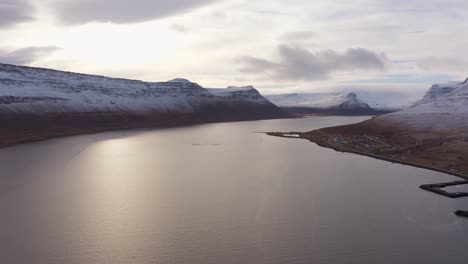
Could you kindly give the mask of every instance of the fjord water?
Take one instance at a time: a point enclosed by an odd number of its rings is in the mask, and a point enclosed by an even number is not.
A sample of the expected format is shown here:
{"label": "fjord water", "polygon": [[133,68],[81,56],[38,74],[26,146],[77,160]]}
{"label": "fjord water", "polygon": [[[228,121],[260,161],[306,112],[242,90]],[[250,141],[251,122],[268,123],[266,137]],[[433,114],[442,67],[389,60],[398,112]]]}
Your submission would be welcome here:
{"label": "fjord water", "polygon": [[468,199],[452,200],[417,189],[422,184],[454,180],[453,176],[321,148],[304,140],[271,137],[257,132],[268,131],[306,131],[322,127],[362,121],[363,117],[313,117],[300,119],[211,124],[180,128],[115,132],[58,139],[0,149],[0,263],[101,263],[225,263],[461,263],[468,258],[468,221],[454,216],[453,212],[458,209],[468,209]]}

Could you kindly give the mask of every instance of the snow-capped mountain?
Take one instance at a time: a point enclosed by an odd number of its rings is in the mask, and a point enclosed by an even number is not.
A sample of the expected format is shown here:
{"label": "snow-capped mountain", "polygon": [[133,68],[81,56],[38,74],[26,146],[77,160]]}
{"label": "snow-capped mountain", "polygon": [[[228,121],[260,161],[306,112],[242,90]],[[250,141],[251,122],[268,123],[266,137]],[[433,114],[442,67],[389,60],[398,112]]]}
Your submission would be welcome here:
{"label": "snow-capped mountain", "polygon": [[440,97],[444,97],[444,96],[448,95],[460,87],[463,83],[457,82],[446,82],[448,83],[435,84],[429,89],[420,102],[416,103],[418,104],[422,102],[429,102]]}
{"label": "snow-capped mountain", "polygon": [[[0,64],[0,118],[11,120],[3,123],[1,130],[7,133],[18,130],[22,132],[31,129],[28,133],[33,135],[44,134],[43,137],[48,137],[45,129],[55,130],[57,135],[70,134],[67,130],[74,129],[74,134],[79,134],[81,130],[92,131],[98,126],[98,131],[125,128],[176,125],[221,121],[249,120],[285,117],[284,112],[266,99],[254,87],[230,87],[223,89],[207,89],[188,80],[179,78],[166,82],[147,82],[59,71],[46,69]],[[22,140],[30,140],[26,137]]]}
{"label": "snow-capped mountain", "polygon": [[337,108],[345,110],[373,110],[369,105],[358,98],[354,92],[349,92],[347,93],[340,94],[333,97],[320,100],[315,102],[312,107],[324,109],[330,109]]}
{"label": "snow-capped mountain", "polygon": [[331,111],[329,112],[356,114],[368,114],[373,112],[373,109],[365,102],[358,98],[355,92],[348,92],[346,93],[297,93],[291,94],[269,95],[266,96],[270,101],[280,107],[294,111],[294,109],[300,109],[300,111],[308,110],[311,112],[318,111],[316,112]]}
{"label": "snow-capped mountain", "polygon": [[[419,99],[418,95],[408,94],[404,94],[396,91],[384,90],[375,90],[357,89],[352,92],[357,96],[357,100],[365,103],[377,112],[391,112],[400,110],[412,105]],[[265,95],[272,102],[281,107],[310,107],[315,108],[318,101],[330,100],[334,97],[350,93],[348,92],[331,92],[329,93],[297,93],[281,94]]]}
{"label": "snow-capped mountain", "polygon": [[166,82],[146,82],[89,75],[42,69],[0,64],[0,108],[3,113],[8,112],[38,114],[45,112],[52,113],[87,112],[142,112],[154,111],[164,113],[192,113],[208,104],[219,103],[243,102],[273,107],[272,105],[252,87],[243,88],[211,89],[206,89],[197,84],[184,79],[176,79]]}
{"label": "snow-capped mountain", "polygon": [[368,104],[372,108],[377,111],[388,112],[392,112],[404,109],[412,105],[419,100],[421,95],[416,92],[405,92],[389,90],[365,89],[358,89],[354,91],[360,99]]}
{"label": "snow-capped mountain", "polygon": [[380,117],[381,120],[391,121],[396,122],[400,125],[412,128],[419,130],[426,129],[434,131],[461,130],[468,134],[468,79],[463,82],[453,82],[441,84],[436,84],[432,86],[423,98],[412,106],[401,111],[390,114]]}
{"label": "snow-capped mountain", "polygon": [[239,98],[239,99],[255,101],[261,102],[267,104],[271,103],[270,101],[260,94],[261,93],[252,86],[238,87],[234,86],[230,86],[226,88],[208,88],[208,91],[212,94],[219,97],[226,98],[226,97],[233,98]]}

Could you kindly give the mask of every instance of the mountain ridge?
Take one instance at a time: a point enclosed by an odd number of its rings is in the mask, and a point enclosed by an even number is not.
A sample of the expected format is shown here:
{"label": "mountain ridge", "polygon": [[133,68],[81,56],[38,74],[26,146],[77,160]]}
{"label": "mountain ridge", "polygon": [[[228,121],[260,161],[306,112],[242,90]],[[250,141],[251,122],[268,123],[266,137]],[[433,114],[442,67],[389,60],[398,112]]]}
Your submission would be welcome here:
{"label": "mountain ridge", "polygon": [[289,117],[287,114],[267,100],[252,85],[247,89],[209,89],[188,80],[179,78],[166,82],[150,82],[77,73],[38,68],[0,64],[0,119],[5,124],[0,129],[0,146],[20,142],[42,139],[56,136],[145,127],[160,127],[215,122],[253,120]]}
{"label": "mountain ridge", "polygon": [[382,123],[389,122],[395,123],[398,126],[407,128],[415,131],[424,130],[430,130],[436,132],[441,132],[454,130],[465,131],[468,135],[468,82],[453,82],[442,84],[434,84],[428,91],[421,100],[410,107],[400,111],[383,116],[374,121]]}
{"label": "mountain ridge", "polygon": [[368,104],[359,98],[355,92],[351,91],[343,93],[334,92],[330,93],[294,93],[288,94],[268,95],[265,97],[278,106],[292,113],[315,114],[340,115],[373,115],[379,113],[380,111],[374,109]]}

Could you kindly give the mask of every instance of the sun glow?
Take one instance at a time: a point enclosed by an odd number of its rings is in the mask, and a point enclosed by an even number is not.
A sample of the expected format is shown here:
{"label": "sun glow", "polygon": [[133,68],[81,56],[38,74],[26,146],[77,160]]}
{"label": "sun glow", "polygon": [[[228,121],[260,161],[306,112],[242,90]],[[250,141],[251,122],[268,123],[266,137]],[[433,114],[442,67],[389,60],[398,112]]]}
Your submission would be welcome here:
{"label": "sun glow", "polygon": [[166,62],[177,58],[178,50],[182,47],[183,37],[160,25],[155,25],[155,23],[147,23],[146,25],[132,26],[117,26],[109,24],[90,24],[67,31],[61,39],[60,46],[65,48],[57,56],[68,58],[71,60],[91,62],[97,66],[104,67],[111,69],[119,65],[136,65]]}
{"label": "sun glow", "polygon": [[[105,69],[109,71],[121,70],[123,64],[127,68],[138,68],[161,64],[166,65],[172,64],[179,59],[184,48],[190,42],[185,35],[171,30],[169,23],[156,21],[144,23],[125,25],[117,25],[109,23],[92,23],[80,26],[68,27],[52,26],[46,22],[37,24],[34,30],[28,29],[20,30],[21,37],[10,36],[14,42],[15,46],[27,46],[34,42],[36,46],[52,46],[60,49],[43,60],[37,62],[37,66],[56,65],[57,68],[86,72],[99,72],[99,69]],[[68,69],[69,65],[74,69]]]}

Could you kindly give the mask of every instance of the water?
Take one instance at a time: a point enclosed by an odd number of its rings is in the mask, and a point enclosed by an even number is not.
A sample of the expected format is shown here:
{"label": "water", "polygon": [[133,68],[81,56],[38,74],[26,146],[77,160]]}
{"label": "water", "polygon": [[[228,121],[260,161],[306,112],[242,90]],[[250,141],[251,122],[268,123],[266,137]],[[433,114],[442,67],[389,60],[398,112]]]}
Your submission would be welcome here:
{"label": "water", "polygon": [[276,138],[253,132],[270,131],[307,131],[315,128],[362,121],[361,117],[314,117],[303,119],[211,124],[182,128],[117,132],[50,140],[0,150],[0,263],[53,263],[113,263],[192,263],[196,264],[219,263],[360,263],[464,263],[468,255],[468,220],[455,217],[452,213],[459,209],[468,209],[468,199],[449,199],[417,189],[422,184],[456,180],[453,176],[325,149],[301,139]]}

